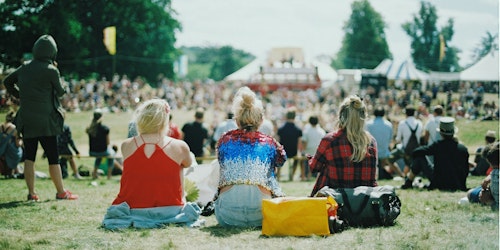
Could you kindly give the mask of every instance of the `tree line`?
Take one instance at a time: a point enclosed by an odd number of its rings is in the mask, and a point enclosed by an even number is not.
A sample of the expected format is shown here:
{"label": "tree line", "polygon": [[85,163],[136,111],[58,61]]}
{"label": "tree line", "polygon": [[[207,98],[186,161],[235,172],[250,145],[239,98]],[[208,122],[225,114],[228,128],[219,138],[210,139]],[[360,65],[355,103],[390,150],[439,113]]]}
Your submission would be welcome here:
{"label": "tree line", "polygon": [[[175,48],[176,32],[182,32],[182,25],[176,18],[177,13],[172,9],[170,0],[89,0],[85,1],[65,0],[34,0],[30,1],[4,0],[0,7],[0,35],[3,39],[0,43],[0,62],[8,67],[16,67],[29,58],[34,41],[42,34],[51,34],[58,44],[59,51],[57,60],[61,72],[74,78],[101,77],[111,79],[114,73],[125,74],[132,78],[140,76],[146,78],[153,86],[159,76],[177,80],[174,65],[182,53],[189,57],[189,72],[185,77],[190,80],[209,78],[218,81],[242,67],[255,57],[249,53],[229,46],[187,47]],[[373,9],[368,0],[357,0],[351,4],[352,14],[343,27],[342,47],[333,58],[332,67],[337,68],[373,68],[385,58],[393,58],[386,40],[385,31],[387,25],[380,14]],[[436,9],[431,3],[422,1],[420,10],[407,22],[400,26],[411,39],[412,58],[418,68],[422,70],[444,71],[453,72],[463,69],[458,65],[460,49],[449,45],[454,35],[454,22],[451,17],[442,28],[437,26],[438,15]],[[498,49],[497,40],[498,35],[487,32],[473,52],[473,59],[478,60],[492,49]],[[110,55],[103,44],[103,29],[109,26],[116,26],[116,55]]]}

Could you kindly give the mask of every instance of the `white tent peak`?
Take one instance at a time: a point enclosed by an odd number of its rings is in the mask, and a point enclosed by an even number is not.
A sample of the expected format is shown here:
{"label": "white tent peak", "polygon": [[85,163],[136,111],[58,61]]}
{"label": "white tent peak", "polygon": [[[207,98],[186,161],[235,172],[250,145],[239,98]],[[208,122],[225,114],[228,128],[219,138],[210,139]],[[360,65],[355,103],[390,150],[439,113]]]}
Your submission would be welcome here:
{"label": "white tent peak", "polygon": [[385,59],[373,69],[377,73],[379,73],[386,76],[389,80],[428,80],[428,74],[422,71],[417,69],[412,59],[408,59],[401,61],[390,59]]}
{"label": "white tent peak", "polygon": [[492,50],[492,52],[488,53],[477,62],[471,66],[460,73],[460,80],[465,81],[499,81],[499,63],[498,50]]}

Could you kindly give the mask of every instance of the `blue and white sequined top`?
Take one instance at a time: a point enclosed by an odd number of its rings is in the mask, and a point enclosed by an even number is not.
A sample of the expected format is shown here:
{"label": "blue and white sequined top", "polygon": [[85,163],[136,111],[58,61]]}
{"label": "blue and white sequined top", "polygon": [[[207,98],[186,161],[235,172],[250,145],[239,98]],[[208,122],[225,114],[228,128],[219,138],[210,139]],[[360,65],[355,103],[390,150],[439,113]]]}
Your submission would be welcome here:
{"label": "blue and white sequined top", "polygon": [[220,170],[219,189],[229,185],[247,184],[252,185],[258,185],[271,191],[273,197],[284,196],[276,178],[274,171],[275,167],[281,167],[287,159],[285,149],[274,138],[257,131],[248,131],[237,129],[226,133],[219,139],[217,147],[218,160],[220,165]]}

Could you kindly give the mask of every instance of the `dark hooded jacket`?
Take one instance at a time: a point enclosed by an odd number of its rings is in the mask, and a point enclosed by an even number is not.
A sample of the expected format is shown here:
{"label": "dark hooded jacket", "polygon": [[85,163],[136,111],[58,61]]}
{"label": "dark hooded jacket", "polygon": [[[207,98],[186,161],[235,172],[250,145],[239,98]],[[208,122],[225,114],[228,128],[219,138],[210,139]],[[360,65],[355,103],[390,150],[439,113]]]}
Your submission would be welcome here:
{"label": "dark hooded jacket", "polygon": [[64,121],[64,112],[58,98],[63,96],[65,92],[60,79],[60,73],[53,63],[57,53],[57,46],[54,39],[49,35],[42,35],[35,43],[33,47],[33,60],[23,65],[18,68],[4,79],[4,84],[8,92],[14,96],[20,98],[20,106],[16,116],[15,125],[24,138],[33,138],[43,136],[55,136],[61,134]]}

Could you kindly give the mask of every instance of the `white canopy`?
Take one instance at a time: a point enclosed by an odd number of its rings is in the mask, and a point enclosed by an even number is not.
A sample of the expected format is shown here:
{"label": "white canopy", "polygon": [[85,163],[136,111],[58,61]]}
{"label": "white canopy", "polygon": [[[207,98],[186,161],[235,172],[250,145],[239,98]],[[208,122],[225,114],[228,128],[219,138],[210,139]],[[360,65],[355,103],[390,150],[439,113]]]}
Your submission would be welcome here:
{"label": "white canopy", "polygon": [[[252,78],[259,77],[260,69],[261,66],[265,67],[267,65],[264,59],[257,58],[251,62],[235,72],[229,75],[224,78],[225,81],[251,81]],[[331,67],[327,64],[319,61],[313,61],[309,64],[318,68],[318,75],[322,82],[335,82],[337,79],[337,72]]]}
{"label": "white canopy", "polygon": [[240,69],[225,77],[224,80],[227,81],[249,81],[252,77],[254,75],[258,73],[259,73],[260,67],[264,61],[260,59],[256,59],[251,62]]}
{"label": "white canopy", "polygon": [[460,73],[460,80],[465,81],[499,81],[499,62],[498,51],[494,50],[482,58],[476,63],[470,67],[461,72]]}
{"label": "white canopy", "polygon": [[400,62],[396,62],[391,59],[385,59],[373,70],[377,73],[382,74],[386,76],[388,80],[419,80],[424,81],[428,79],[428,74],[424,72],[417,69],[414,64],[411,60],[407,60]]}

